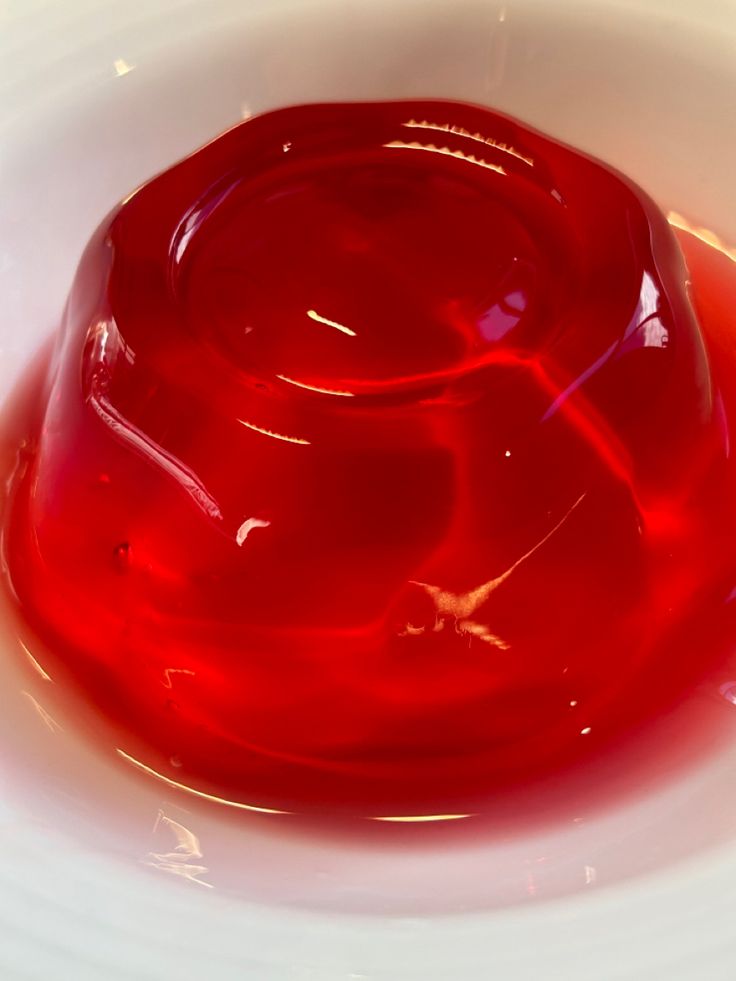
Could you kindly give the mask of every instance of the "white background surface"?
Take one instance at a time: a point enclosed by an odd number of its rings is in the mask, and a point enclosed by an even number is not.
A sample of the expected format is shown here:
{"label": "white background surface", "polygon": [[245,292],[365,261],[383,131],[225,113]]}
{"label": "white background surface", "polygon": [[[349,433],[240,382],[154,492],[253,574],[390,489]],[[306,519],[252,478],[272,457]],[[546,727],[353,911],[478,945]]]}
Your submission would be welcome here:
{"label": "white background surface", "polygon": [[[736,802],[733,753],[720,752],[681,778],[596,814],[576,814],[530,833],[365,843],[301,833],[241,817],[230,821],[115,764],[67,725],[50,730],[26,695],[53,709],[53,685],[34,677],[6,630],[0,679],[0,979],[256,979],[260,981],[455,981],[536,979],[686,981],[733,978]],[[731,2],[555,2],[309,2],[305,0],[158,0],[123,2],[7,0],[0,9],[0,381],[8,392],[13,377],[58,319],[80,249],[103,213],[135,185],[246,114],[288,102],[427,95],[491,103],[598,154],[640,180],[663,203],[736,240],[735,4]]]}

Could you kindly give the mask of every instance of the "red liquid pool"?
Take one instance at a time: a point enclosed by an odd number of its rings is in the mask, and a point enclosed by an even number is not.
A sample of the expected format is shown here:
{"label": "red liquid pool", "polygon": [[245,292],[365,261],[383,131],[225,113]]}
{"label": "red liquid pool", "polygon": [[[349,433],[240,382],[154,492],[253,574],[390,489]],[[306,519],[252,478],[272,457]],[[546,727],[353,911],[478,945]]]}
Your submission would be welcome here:
{"label": "red liquid pool", "polygon": [[736,517],[728,425],[736,284],[730,260],[690,240],[691,303],[682,253],[665,218],[639,188],[606,166],[485,109],[440,102],[300,107],[245,122],[139,190],[98,230],[83,258],[41,393],[37,391],[4,531],[9,579],[26,620],[96,705],[131,735],[145,764],[173,780],[256,806],[374,813],[477,798],[571,763],[658,713],[707,670],[732,636]]}

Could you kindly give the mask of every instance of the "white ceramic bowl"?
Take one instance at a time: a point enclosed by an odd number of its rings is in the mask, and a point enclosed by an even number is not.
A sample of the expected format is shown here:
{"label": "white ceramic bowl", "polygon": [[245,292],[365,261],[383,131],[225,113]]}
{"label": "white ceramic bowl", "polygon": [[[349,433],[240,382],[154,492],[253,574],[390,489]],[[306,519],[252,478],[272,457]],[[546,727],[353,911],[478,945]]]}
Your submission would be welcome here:
{"label": "white ceramic bowl", "polygon": [[[619,782],[625,791],[595,807],[576,794],[542,820],[519,823],[500,813],[494,826],[372,828],[358,835],[295,826],[199,801],[101,750],[90,736],[95,720],[65,718],[52,681],[42,677],[7,626],[0,635],[0,979],[256,979],[260,981],[406,981],[684,979],[731,979],[736,948],[730,919],[736,892],[736,755],[728,739],[701,744],[730,731],[736,709],[717,683],[694,694],[686,711],[703,722],[701,743],[678,746],[681,716],[665,720],[656,737],[668,745],[641,768],[621,758],[589,776],[603,787]],[[246,115],[290,102],[420,96],[459,98],[494,105],[604,158],[637,179],[664,205],[736,242],[736,183],[733,179],[736,4],[730,0],[627,0],[578,3],[561,0],[373,0],[5,0],[0,11],[0,377],[5,391],[33,351],[57,323],[82,245],[102,215],[135,185]],[[546,798],[537,796],[526,809],[544,808]]]}

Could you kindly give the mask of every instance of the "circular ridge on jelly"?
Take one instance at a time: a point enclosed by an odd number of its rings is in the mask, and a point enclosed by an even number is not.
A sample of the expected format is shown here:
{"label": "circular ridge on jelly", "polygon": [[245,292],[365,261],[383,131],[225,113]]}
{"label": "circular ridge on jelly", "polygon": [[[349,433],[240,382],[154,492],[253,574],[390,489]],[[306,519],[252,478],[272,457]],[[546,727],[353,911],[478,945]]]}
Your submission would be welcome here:
{"label": "circular ridge on jelly", "polygon": [[101,708],[123,726],[148,766],[185,782],[261,806],[343,808],[379,813],[388,806],[477,795],[575,756],[590,741],[647,712],[655,679],[691,670],[673,655],[673,636],[688,636],[691,613],[721,589],[727,560],[712,543],[722,534],[721,481],[725,453],[706,352],[687,294],[685,266],[665,218],[639,187],[604,165],[489,109],[440,101],[306,106],[271,112],[239,125],[133,193],[100,227],[82,259],[47,376],[47,392],[5,526],[5,555],[14,592],[33,627]]}

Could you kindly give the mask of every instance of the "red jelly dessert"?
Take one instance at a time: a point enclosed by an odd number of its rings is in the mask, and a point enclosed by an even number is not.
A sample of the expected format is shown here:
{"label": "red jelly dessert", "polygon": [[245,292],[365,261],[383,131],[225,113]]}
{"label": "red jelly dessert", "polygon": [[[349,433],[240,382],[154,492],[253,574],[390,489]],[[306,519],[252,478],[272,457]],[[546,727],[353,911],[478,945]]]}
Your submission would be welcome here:
{"label": "red jelly dessert", "polygon": [[693,672],[701,621],[727,594],[733,531],[724,429],[706,352],[688,297],[683,259],[665,218],[641,190],[606,166],[484,108],[437,102],[304,106],[269,113],[237,127],[134,193],[99,229],[82,259],[5,530],[6,559],[13,588],[28,621],[103,711],[124,727],[144,764],[177,781],[257,807],[347,809],[369,814],[476,796],[561,765],[645,716]]}

